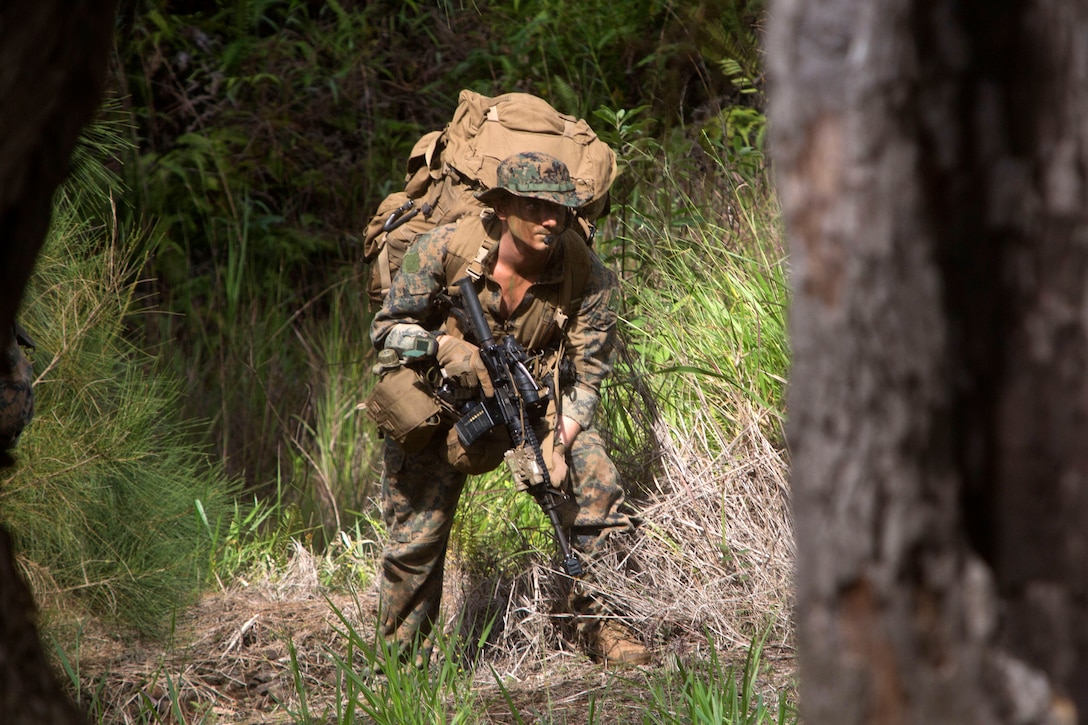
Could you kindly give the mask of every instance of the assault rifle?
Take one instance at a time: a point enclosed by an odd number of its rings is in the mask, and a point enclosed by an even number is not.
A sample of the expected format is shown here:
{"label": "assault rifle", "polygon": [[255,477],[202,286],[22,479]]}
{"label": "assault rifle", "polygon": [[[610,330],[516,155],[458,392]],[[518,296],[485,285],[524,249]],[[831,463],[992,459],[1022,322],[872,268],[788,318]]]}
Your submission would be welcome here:
{"label": "assault rifle", "polygon": [[468,409],[455,426],[460,443],[466,448],[497,426],[504,425],[514,447],[505,453],[505,460],[517,484],[533,497],[552,523],[564,570],[570,577],[579,577],[583,574],[581,564],[575,557],[558,515],[557,507],[570,497],[551,485],[549,470],[532,424],[543,415],[553,392],[539,386],[526,367],[527,355],[511,334],[505,336],[501,344],[496,342],[486,321],[479,298],[470,278],[466,277],[457,282],[470,329],[478,343],[481,358],[494,386],[494,397],[484,398]]}

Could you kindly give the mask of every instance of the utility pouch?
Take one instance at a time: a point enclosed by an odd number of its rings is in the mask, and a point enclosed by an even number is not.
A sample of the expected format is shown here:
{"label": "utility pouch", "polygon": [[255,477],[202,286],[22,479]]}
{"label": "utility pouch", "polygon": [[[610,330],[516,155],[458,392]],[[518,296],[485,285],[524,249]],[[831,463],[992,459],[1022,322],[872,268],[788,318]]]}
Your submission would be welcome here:
{"label": "utility pouch", "polygon": [[504,459],[504,453],[513,446],[504,428],[494,428],[488,435],[483,436],[470,445],[463,445],[455,428],[450,429],[446,438],[445,460],[457,471],[473,475],[485,473],[498,467]]}
{"label": "utility pouch", "polygon": [[402,366],[383,375],[365,402],[365,412],[384,435],[397,443],[408,453],[417,452],[425,446],[442,423],[441,408],[428,383],[413,368]]}

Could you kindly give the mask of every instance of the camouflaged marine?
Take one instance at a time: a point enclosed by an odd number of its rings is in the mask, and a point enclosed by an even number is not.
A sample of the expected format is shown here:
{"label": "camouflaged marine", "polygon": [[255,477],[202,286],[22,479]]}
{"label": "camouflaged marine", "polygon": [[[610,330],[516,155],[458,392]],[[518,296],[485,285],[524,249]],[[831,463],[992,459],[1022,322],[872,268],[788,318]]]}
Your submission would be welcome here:
{"label": "camouflaged marine", "polygon": [[[372,341],[390,365],[378,386],[391,388],[382,406],[387,413],[409,398],[395,391],[393,371],[417,384],[422,379],[441,380],[472,396],[481,385],[487,395],[489,382],[476,347],[466,340],[457,314],[441,301],[459,296],[456,282],[466,276],[473,279],[487,322],[497,341],[511,334],[529,353],[531,370],[540,381],[551,376],[559,391],[536,430],[554,483],[570,492],[570,503],[561,515],[592,577],[592,548],[610,534],[634,530],[620,478],[592,424],[602,382],[612,371],[616,318],[613,306],[618,280],[569,226],[572,212],[582,203],[564,163],[543,153],[520,153],[499,165],[497,186],[478,195],[494,212],[466,218],[423,235],[410,247],[371,328]],[[388,535],[381,570],[381,634],[403,648],[418,642],[427,652],[431,629],[439,614],[446,549],[454,515],[467,475],[497,468],[509,443],[500,433],[465,450],[450,427],[456,418],[446,403],[420,411],[401,404],[401,419],[431,426],[423,435],[386,436],[382,485],[383,513]],[[578,617],[580,633],[591,655],[607,663],[645,663],[650,657],[646,648],[604,616],[609,606],[584,583],[575,581],[568,604]]]}
{"label": "camouflaged marine", "polygon": [[5,451],[14,447],[26,425],[28,425],[34,414],[33,372],[31,363],[20,347],[20,343],[30,344],[28,339],[20,331],[13,330],[0,357],[0,451]]}

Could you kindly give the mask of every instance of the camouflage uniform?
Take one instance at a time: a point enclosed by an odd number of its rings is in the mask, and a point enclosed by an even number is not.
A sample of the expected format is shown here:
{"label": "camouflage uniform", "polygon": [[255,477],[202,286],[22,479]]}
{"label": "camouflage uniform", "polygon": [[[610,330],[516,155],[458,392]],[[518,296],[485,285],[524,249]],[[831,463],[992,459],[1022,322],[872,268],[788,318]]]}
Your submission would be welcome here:
{"label": "camouflage uniform", "polygon": [[[569,229],[558,238],[546,267],[508,320],[500,314],[502,290],[491,274],[497,254],[497,243],[483,260],[482,277],[475,283],[487,323],[498,341],[510,334],[532,355],[556,350],[563,340],[566,357],[573,362],[574,380],[561,388],[561,413],[582,425],[568,452],[572,503],[560,514],[571,527],[572,545],[586,555],[604,535],[634,530],[633,518],[624,510],[624,491],[616,469],[592,423],[599,400],[600,384],[612,370],[616,316],[610,305],[617,290],[617,279],[590,250],[581,300],[565,332],[553,325],[549,336],[530,347],[530,338],[537,337],[541,308],[571,274],[572,258],[585,254],[586,242]],[[439,612],[446,550],[454,513],[467,477],[444,459],[445,435],[439,431],[421,451],[408,453],[390,439],[385,444],[382,486],[383,511],[388,537],[382,560],[381,602],[383,636],[404,646],[420,636],[424,645]],[[381,348],[391,330],[405,322],[460,337],[454,318],[448,318],[435,299],[458,280],[448,279],[450,244],[462,225],[480,224],[472,217],[422,235],[408,251],[382,307],[373,321],[371,336],[376,348]],[[604,605],[576,584],[570,603],[582,615],[600,614]],[[582,635],[590,637],[599,617],[580,617]],[[551,432],[538,430],[542,443]]]}
{"label": "camouflage uniform", "polygon": [[32,365],[20,347],[20,338],[27,339],[13,330],[10,334],[7,345],[0,354],[0,451],[5,451],[15,446],[23,430],[32,418],[34,413],[33,378]]}

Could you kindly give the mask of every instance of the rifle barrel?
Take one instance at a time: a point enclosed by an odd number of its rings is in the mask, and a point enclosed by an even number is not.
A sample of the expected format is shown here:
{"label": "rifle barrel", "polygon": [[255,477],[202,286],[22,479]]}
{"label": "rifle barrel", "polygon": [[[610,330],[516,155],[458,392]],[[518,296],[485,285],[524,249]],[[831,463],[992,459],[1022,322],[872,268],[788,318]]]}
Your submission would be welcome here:
{"label": "rifle barrel", "polygon": [[482,307],[471,278],[465,276],[455,284],[460,288],[463,305],[481,349],[494,345],[494,338],[484,316]]}

